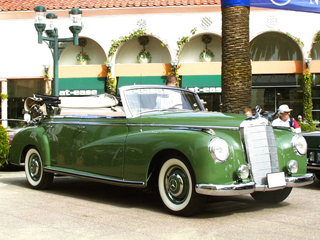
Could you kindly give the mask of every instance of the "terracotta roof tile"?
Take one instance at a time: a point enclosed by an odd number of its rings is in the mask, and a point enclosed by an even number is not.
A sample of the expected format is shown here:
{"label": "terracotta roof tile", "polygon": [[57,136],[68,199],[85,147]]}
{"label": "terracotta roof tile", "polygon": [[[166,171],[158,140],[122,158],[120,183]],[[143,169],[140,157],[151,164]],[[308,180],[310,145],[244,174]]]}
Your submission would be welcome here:
{"label": "terracotta roof tile", "polygon": [[0,12],[23,11],[33,11],[34,7],[40,5],[45,6],[47,10],[66,9],[71,9],[75,7],[82,9],[101,8],[99,9],[108,8],[115,8],[138,7],[148,7],[171,6],[177,6],[200,5],[220,5],[220,0],[0,0]]}

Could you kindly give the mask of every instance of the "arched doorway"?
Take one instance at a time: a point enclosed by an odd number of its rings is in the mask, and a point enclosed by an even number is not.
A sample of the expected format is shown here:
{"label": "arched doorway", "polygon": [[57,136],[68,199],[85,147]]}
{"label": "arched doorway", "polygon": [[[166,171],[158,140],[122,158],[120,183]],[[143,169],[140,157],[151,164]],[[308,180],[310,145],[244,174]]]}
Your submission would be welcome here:
{"label": "arched doorway", "polygon": [[260,68],[259,70],[253,68],[252,83],[252,100],[251,98],[252,107],[258,105],[262,108],[267,111],[275,112],[280,104],[288,104],[293,109],[292,116],[293,118],[302,113],[302,93],[299,84],[300,79],[302,78],[303,65],[303,54],[300,46],[296,39],[287,34],[272,31],[263,33],[255,37],[250,43],[250,52],[254,67],[254,63],[258,63]]}

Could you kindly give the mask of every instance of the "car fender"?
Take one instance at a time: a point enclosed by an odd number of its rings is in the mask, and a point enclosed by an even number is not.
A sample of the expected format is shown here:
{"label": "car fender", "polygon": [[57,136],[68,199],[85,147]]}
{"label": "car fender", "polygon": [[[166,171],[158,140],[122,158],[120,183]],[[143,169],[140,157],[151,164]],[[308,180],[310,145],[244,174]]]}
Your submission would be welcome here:
{"label": "car fender", "polygon": [[[223,182],[232,182],[234,177],[234,172],[240,164],[246,164],[239,133],[238,131],[231,131],[226,130],[216,131],[214,136],[205,132],[196,130],[166,129],[158,130],[154,129],[146,131],[132,133],[128,135],[126,143],[125,158],[125,166],[124,173],[125,179],[145,181],[152,160],[160,151],[177,151],[184,155],[188,160],[195,173],[197,181],[201,182],[208,181],[213,181],[213,179],[219,179]],[[228,160],[224,163],[217,163],[210,154],[208,148],[209,141],[215,137],[220,137],[224,139],[228,142],[230,150],[230,155]],[[141,168],[140,171],[133,171],[134,168]],[[137,174],[138,172],[142,174]]]}
{"label": "car fender", "polygon": [[50,165],[50,151],[48,139],[44,128],[40,126],[32,126],[27,128],[26,128],[19,132],[17,134],[13,139],[10,147],[9,154],[9,162],[13,164],[21,164],[23,160],[22,156],[29,147],[34,146],[39,152],[42,158],[43,164],[46,166]]}

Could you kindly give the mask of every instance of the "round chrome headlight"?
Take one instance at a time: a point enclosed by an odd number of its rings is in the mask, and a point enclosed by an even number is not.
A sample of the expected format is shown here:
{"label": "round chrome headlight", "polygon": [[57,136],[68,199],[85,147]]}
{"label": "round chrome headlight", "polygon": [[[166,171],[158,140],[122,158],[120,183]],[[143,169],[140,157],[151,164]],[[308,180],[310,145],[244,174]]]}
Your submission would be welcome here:
{"label": "round chrome headlight", "polygon": [[298,168],[299,168],[298,162],[294,160],[290,160],[287,164],[287,166],[288,172],[294,174],[298,172]]}
{"label": "round chrome headlight", "polygon": [[224,139],[217,137],[213,139],[212,139],[209,144],[209,151],[214,160],[215,160],[220,163],[222,163],[226,161],[228,159],[229,155],[229,147],[227,143]]}
{"label": "round chrome headlight", "polygon": [[307,143],[304,137],[300,135],[295,135],[292,139],[292,145],[294,150],[296,154],[300,156],[304,156],[306,154],[307,150]]}
{"label": "round chrome headlight", "polygon": [[249,177],[249,169],[247,165],[240,165],[237,170],[237,174],[238,178],[243,179],[241,180],[246,179]]}

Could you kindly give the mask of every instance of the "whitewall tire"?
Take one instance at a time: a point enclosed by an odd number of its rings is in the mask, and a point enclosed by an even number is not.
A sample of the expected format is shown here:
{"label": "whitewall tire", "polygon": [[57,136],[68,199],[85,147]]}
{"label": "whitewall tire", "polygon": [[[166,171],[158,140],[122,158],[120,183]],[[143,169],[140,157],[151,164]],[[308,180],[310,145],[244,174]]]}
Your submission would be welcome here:
{"label": "whitewall tire", "polygon": [[172,213],[178,215],[185,216],[189,216],[195,214],[199,209],[205,201],[206,197],[195,192],[195,182],[194,178],[190,169],[191,169],[183,158],[179,157],[171,157],[166,160],[162,166],[159,173],[158,182],[158,186],[160,195],[163,203],[167,210]]}
{"label": "whitewall tire", "polygon": [[53,180],[53,174],[51,173],[47,173],[43,171],[43,164],[42,159],[39,153],[35,148],[30,148],[32,149],[29,149],[25,157],[25,171],[27,179],[29,183],[33,188],[38,189],[44,189],[48,188],[51,184]]}

